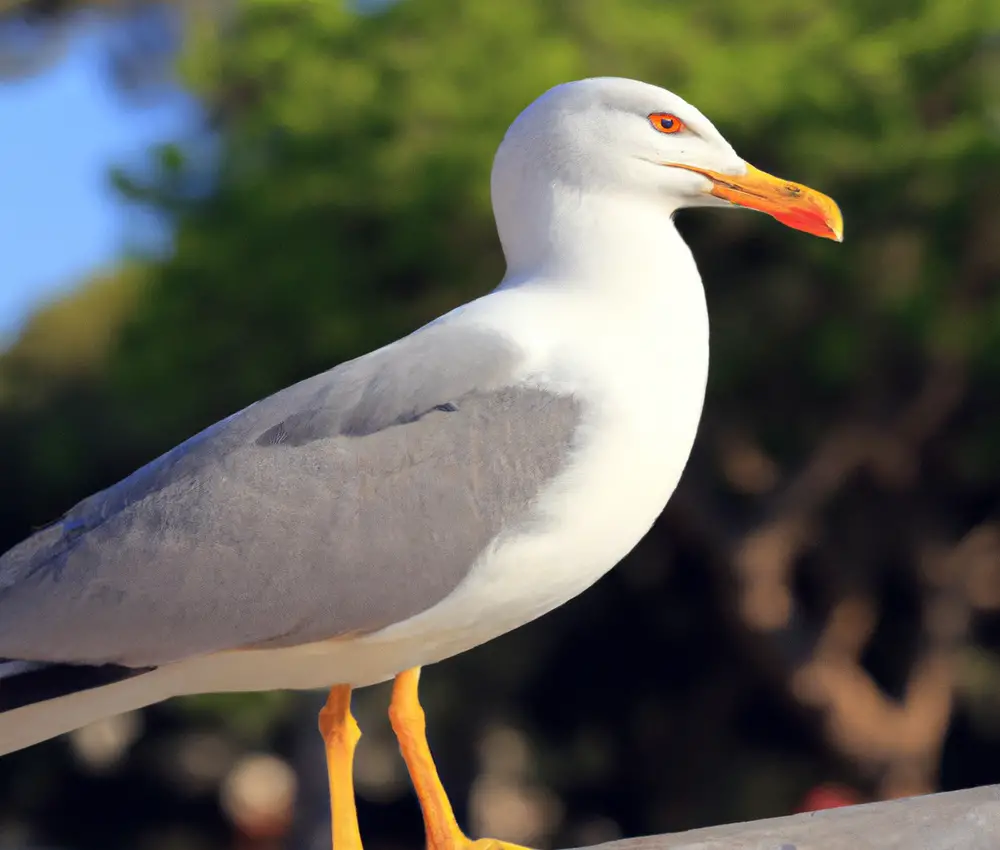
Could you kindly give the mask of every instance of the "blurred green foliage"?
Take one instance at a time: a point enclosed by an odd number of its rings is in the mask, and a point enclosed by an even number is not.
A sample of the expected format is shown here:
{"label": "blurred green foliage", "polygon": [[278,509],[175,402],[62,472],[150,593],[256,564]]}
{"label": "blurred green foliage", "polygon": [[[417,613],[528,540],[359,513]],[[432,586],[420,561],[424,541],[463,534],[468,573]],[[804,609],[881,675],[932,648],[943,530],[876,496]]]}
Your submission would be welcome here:
{"label": "blurred green foliage", "polygon": [[[831,546],[820,562],[833,596],[896,576],[915,595],[925,586],[917,563],[925,532],[952,541],[989,518],[1000,493],[1000,406],[993,388],[1000,372],[1000,10],[996,0],[732,0],[506,1],[405,0],[363,14],[340,0],[242,0],[231,17],[191,17],[179,64],[185,84],[202,99],[211,127],[150,154],[147,169],[116,175],[122,192],[170,217],[176,232],[174,253],[90,283],[39,313],[0,361],[0,536],[8,543],[217,418],[306,375],[381,345],[496,284],[504,269],[488,198],[491,158],[510,120],[550,85],[588,75],[630,76],[666,86],[702,109],[750,163],[835,196],[845,213],[844,245],[814,240],[748,213],[697,210],[680,218],[706,280],[713,328],[713,363],[702,438],[678,497],[724,519],[733,534],[752,524],[837,422],[887,422],[916,395],[928,372],[943,364],[962,377],[961,403],[916,447],[918,474],[844,489],[822,520]],[[788,704],[765,673],[746,666],[726,585],[710,567],[716,542],[669,507],[663,523],[626,563],[588,596],[517,635],[440,668],[441,688],[458,688],[449,721],[456,740],[471,741],[476,718],[528,711],[542,772],[568,809],[558,842],[572,841],[587,818],[605,813],[630,834],[782,812],[809,783],[834,772],[875,787],[878,778],[851,770],[811,716]],[[772,483],[744,487],[728,470],[724,448],[733,433],[759,446],[775,469]],[[878,649],[874,675],[887,685],[904,678],[914,650],[896,631]],[[968,645],[992,655],[1000,623],[984,612]],[[652,659],[625,678],[620,658],[650,652]],[[976,730],[968,733],[984,759],[1000,742]],[[979,781],[979,762],[941,782]],[[583,645],[593,650],[582,670],[572,660]],[[594,763],[594,739],[614,758]]]}

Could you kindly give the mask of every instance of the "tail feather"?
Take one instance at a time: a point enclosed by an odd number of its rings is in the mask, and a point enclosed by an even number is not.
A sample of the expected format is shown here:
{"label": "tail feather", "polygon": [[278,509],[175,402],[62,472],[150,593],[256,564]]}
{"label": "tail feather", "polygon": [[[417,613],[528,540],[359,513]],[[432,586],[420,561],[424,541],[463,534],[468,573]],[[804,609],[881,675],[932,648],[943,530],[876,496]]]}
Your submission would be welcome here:
{"label": "tail feather", "polygon": [[163,668],[140,669],[108,665],[90,667],[61,664],[49,664],[0,659],[0,755],[18,750],[71,731],[103,718],[143,707],[173,696],[170,677],[161,675]]}
{"label": "tail feather", "polygon": [[149,672],[156,668],[133,668],[111,664],[89,666],[60,663],[31,662],[12,659],[0,659],[0,714],[37,703],[108,685]]}

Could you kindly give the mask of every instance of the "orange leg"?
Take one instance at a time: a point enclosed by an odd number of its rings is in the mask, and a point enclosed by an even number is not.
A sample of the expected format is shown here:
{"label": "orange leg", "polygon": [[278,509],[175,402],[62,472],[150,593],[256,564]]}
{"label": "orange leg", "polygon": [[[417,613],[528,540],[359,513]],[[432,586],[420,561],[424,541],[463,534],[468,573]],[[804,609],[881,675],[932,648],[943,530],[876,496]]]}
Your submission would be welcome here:
{"label": "orange leg", "polygon": [[413,668],[396,675],[390,708],[390,719],[422,810],[426,834],[427,850],[527,850],[516,845],[492,839],[470,840],[459,827],[449,800],[438,775],[426,736],[426,724],[424,712],[419,702],[418,687],[420,668]]}
{"label": "orange leg", "polygon": [[353,760],[355,749],[361,735],[359,728],[350,710],[351,688],[346,685],[338,685],[331,689],[325,705],[319,714],[319,728],[325,743],[331,802],[333,850],[362,850],[362,846],[355,803],[353,780]]}

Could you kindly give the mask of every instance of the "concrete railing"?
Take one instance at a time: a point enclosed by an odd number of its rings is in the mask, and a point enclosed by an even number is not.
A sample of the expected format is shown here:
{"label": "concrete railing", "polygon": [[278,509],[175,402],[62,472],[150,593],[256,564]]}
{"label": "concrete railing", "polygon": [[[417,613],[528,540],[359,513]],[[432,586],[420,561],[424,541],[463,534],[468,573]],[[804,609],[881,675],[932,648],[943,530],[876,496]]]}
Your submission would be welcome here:
{"label": "concrete railing", "polygon": [[972,789],[834,809],[779,818],[700,829],[682,833],[622,840],[600,845],[601,850],[1000,850],[1000,784]]}

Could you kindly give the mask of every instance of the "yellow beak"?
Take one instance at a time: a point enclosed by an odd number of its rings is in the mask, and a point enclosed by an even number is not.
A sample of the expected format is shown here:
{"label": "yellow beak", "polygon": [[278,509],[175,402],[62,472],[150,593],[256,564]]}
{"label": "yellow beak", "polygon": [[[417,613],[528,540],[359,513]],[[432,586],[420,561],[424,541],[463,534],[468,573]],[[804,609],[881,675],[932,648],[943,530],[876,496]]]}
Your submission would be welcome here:
{"label": "yellow beak", "polygon": [[746,174],[738,176],[724,174],[688,165],[671,163],[670,165],[696,172],[712,181],[711,194],[734,204],[766,213],[790,227],[821,237],[841,242],[843,238],[843,220],[838,206],[830,197],[807,187],[778,178],[759,170],[748,164]]}

